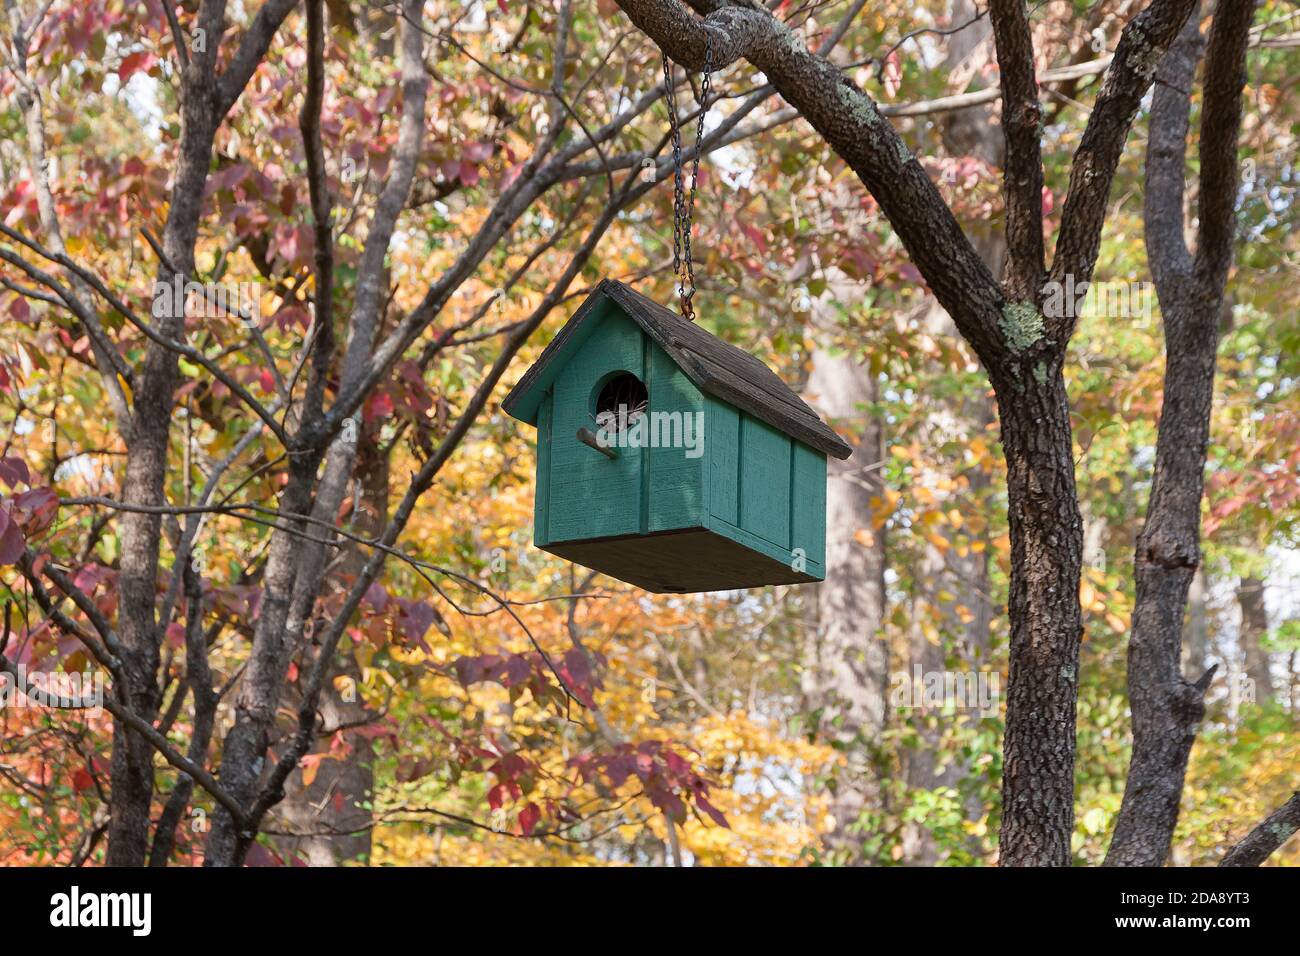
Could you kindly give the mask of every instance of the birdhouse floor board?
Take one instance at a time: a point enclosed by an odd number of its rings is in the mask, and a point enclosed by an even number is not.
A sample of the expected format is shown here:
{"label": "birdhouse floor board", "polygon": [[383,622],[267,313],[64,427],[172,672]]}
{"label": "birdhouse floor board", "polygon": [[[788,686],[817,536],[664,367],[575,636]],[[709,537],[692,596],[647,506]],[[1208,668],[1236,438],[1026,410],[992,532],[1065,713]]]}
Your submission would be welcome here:
{"label": "birdhouse floor board", "polygon": [[691,593],[750,588],[765,585],[815,583],[821,580],[820,567],[811,567],[819,573],[812,574],[793,570],[789,563],[776,560],[722,535],[701,527],[648,535],[633,535],[545,544],[543,550],[593,570],[599,571],[654,593]]}

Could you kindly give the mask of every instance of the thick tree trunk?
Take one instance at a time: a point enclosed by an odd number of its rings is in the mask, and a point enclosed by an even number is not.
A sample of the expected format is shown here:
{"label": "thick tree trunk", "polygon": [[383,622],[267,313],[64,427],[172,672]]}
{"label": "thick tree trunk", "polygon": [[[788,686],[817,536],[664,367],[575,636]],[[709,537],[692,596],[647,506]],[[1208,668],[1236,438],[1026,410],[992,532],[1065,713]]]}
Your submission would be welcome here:
{"label": "thick tree trunk", "polygon": [[878,466],[884,453],[881,420],[863,405],[877,400],[877,385],[869,370],[846,357],[816,352],[808,388],[819,410],[831,420],[861,431],[850,460],[828,462],[826,580],[816,589],[817,619],[811,665],[804,675],[805,695],[813,708],[821,710],[821,730],[843,746],[851,766],[838,778],[831,809],[836,824],[826,843],[852,861],[860,860],[862,836],[848,831],[864,810],[878,802],[879,786],[872,758],[885,724],[889,655],[882,631],[885,608],[885,541],[883,529],[871,531],[872,497],[884,493]]}
{"label": "thick tree trunk", "polygon": [[[292,532],[278,531],[274,534],[263,582],[263,593],[252,651],[240,681],[235,702],[235,723],[224,737],[219,781],[243,806],[251,805],[259,781],[267,768],[265,758],[289,660],[302,631],[291,631],[289,625],[300,555],[312,558],[312,566],[304,571],[309,580],[321,574],[324,556],[302,543]],[[241,866],[243,858],[255,834],[240,831],[237,823],[226,810],[217,810],[205,847],[204,866]],[[280,512],[288,514],[309,513],[317,461],[303,456],[293,461],[289,469],[288,486],[279,501]]]}
{"label": "thick tree trunk", "polygon": [[1073,813],[1075,729],[1079,650],[1082,633],[1078,589],[1082,550],[1082,523],[1077,504],[1068,402],[1062,372],[1063,357],[1059,353],[1022,368],[1020,374],[998,383],[997,392],[1002,441],[1008,467],[1008,505],[1012,554],[1009,605],[1011,631],[1003,778],[1003,815],[999,855],[1001,865],[1069,865]]}

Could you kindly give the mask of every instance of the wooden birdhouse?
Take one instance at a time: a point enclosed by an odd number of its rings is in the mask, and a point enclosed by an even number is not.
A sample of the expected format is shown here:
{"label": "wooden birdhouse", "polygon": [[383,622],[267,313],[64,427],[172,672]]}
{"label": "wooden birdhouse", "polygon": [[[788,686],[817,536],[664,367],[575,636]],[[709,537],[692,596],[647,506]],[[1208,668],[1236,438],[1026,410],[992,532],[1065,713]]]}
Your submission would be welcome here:
{"label": "wooden birdhouse", "polygon": [[653,592],[695,592],[821,581],[825,575],[826,457],[848,458],[852,450],[762,362],[614,280],[602,281],[505,399],[507,413],[538,428],[534,539],[538,548]]}

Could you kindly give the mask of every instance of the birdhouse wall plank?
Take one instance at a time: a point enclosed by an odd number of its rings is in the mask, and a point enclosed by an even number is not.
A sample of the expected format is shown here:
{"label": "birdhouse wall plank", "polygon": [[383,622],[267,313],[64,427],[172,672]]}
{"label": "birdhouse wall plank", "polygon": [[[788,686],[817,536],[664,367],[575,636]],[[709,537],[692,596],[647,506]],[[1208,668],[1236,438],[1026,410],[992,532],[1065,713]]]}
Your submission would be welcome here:
{"label": "birdhouse wall plank", "polygon": [[[658,435],[658,447],[650,447],[647,459],[647,522],[643,530],[652,532],[701,526],[704,512],[704,466],[708,443],[707,419],[699,426],[696,417],[704,414],[704,397],[668,355],[647,339],[646,358],[649,411],[658,418],[652,419]],[[703,443],[698,457],[689,457],[685,443],[689,428],[689,436]]]}
{"label": "birdhouse wall plank", "polygon": [[707,400],[706,433],[706,456],[708,461],[706,497],[709,514],[733,526],[739,526],[739,491],[742,478],[739,457],[740,413],[733,407],[710,396]]}
{"label": "birdhouse wall plank", "polygon": [[793,484],[791,502],[791,551],[801,548],[811,566],[823,567],[825,560],[827,456],[797,442],[793,450]]}
{"label": "birdhouse wall plank", "polygon": [[802,550],[809,574],[818,578],[824,576],[826,455],[788,437],[719,399],[705,395],[707,410],[706,425],[707,527],[782,563],[791,564],[795,547]]}
{"label": "birdhouse wall plank", "polygon": [[568,362],[554,384],[550,452],[549,516],[548,535],[554,541],[635,533],[641,531],[643,494],[641,464],[643,448],[620,448],[612,460],[577,440],[579,428],[596,429],[592,414],[595,391],[611,374],[626,370],[644,381],[643,335],[637,325],[615,310],[606,315]]}
{"label": "birdhouse wall plank", "polygon": [[790,548],[791,439],[767,424],[747,415],[742,415],[740,437],[740,527],[782,548]]}

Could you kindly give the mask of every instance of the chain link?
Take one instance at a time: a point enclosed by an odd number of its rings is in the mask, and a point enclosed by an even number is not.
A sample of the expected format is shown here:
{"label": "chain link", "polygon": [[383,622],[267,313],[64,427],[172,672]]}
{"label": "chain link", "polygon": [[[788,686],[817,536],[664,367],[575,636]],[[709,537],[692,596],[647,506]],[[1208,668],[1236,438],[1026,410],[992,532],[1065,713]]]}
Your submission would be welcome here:
{"label": "chain link", "polygon": [[666,53],[663,57],[665,96],[669,115],[673,155],[674,177],[673,245],[673,266],[678,285],[682,315],[687,321],[695,321],[695,316],[692,301],[696,291],[692,253],[691,233],[706,115],[711,89],[712,46],[710,33],[705,31],[705,61],[700,90],[695,154],[693,160],[689,195],[685,188],[682,165],[682,152],[680,123],[670,61]]}

